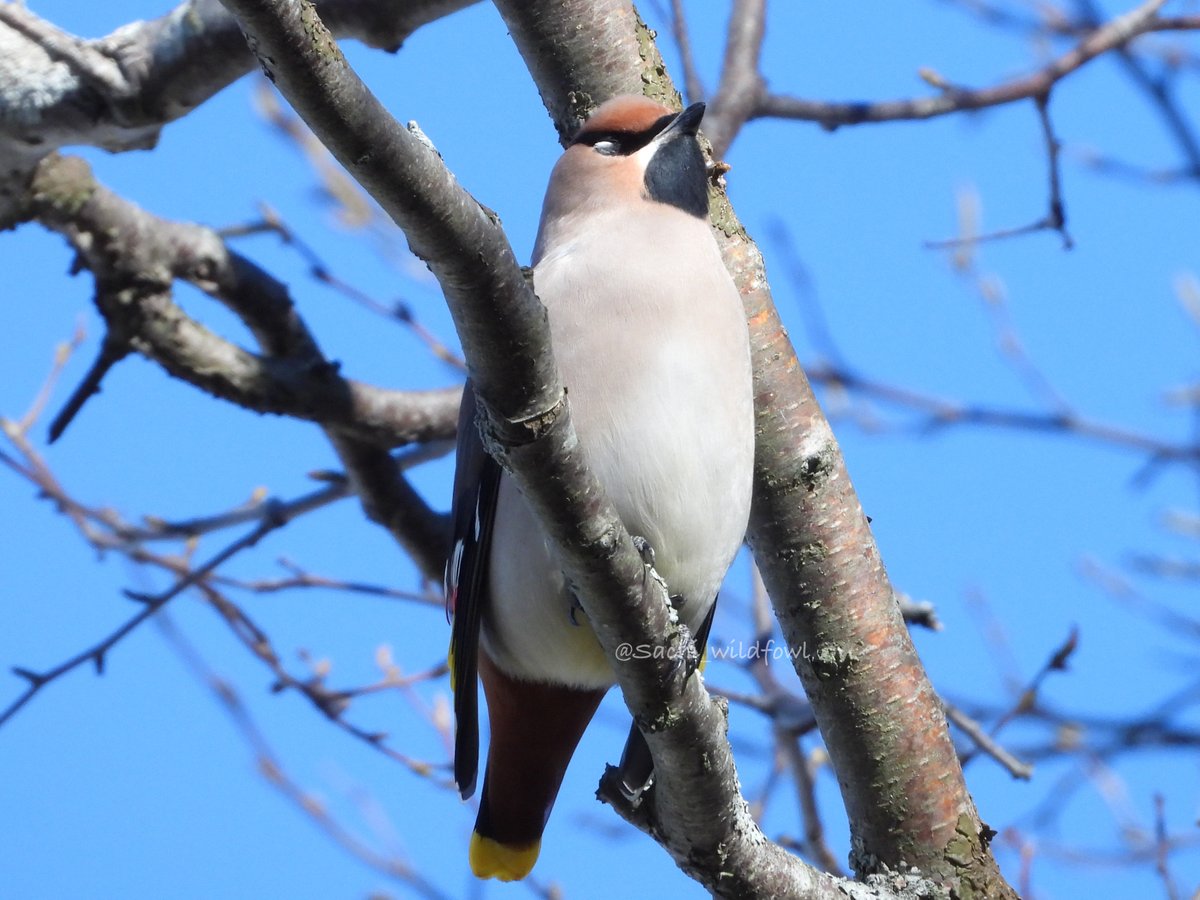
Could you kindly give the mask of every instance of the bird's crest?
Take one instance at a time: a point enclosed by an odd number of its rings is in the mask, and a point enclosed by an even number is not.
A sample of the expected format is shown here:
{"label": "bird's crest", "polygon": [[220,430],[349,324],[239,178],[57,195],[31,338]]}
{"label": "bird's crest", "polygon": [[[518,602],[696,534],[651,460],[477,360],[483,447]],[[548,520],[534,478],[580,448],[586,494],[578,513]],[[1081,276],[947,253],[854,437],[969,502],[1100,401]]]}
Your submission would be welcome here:
{"label": "bird's crest", "polygon": [[677,114],[670,109],[645,97],[636,95],[622,95],[609,100],[602,104],[583,125],[572,142],[577,143],[589,136],[600,134],[640,134],[645,132],[661,130],[667,120]]}

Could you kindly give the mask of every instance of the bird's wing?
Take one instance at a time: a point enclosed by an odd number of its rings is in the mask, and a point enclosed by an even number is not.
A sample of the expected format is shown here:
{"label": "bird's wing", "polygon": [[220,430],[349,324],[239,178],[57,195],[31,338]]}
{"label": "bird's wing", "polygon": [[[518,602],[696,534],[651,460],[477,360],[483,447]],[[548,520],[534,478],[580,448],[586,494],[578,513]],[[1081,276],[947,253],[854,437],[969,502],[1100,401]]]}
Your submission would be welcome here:
{"label": "bird's wing", "polygon": [[454,765],[454,778],[464,800],[474,794],[478,771],[479,741],[477,679],[480,622],[483,609],[488,601],[488,564],[493,525],[502,469],[485,449],[475,422],[476,400],[470,380],[465,385],[458,426],[457,456],[452,505],[453,542],[445,573],[446,603],[453,620],[449,660],[456,723]]}

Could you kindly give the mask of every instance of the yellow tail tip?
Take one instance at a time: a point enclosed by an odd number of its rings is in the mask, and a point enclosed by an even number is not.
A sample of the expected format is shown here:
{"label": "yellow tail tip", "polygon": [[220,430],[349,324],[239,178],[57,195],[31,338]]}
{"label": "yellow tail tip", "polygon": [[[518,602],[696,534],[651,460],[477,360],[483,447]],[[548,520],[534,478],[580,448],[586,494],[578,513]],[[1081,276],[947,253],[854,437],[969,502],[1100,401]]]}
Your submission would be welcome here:
{"label": "yellow tail tip", "polygon": [[526,845],[507,845],[474,832],[470,840],[469,859],[473,874],[480,879],[495,878],[506,882],[520,880],[526,877],[532,869],[540,853],[540,839]]}

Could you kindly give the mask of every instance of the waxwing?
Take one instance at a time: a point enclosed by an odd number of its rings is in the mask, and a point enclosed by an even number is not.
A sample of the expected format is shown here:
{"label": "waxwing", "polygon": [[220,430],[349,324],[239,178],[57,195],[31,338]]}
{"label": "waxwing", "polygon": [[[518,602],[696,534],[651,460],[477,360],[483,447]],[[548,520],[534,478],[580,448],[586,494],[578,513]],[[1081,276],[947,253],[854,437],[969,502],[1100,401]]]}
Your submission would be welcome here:
{"label": "waxwing", "polygon": [[[750,508],[754,433],[750,352],[743,308],[709,227],[706,166],[696,135],[705,107],[698,102],[679,114],[643,97],[623,96],[600,105],[571,142],[551,174],[534,253],[534,289],[546,308],[553,346],[584,455],[630,533],[643,540],[678,612],[703,653],[720,582],[743,541]],[[544,827],[574,749],[621,664],[606,657],[539,524],[514,482],[485,451],[475,424],[475,395],[468,381],[460,415],[453,506],[454,543],[446,574],[447,601],[453,618],[450,660],[456,719],[455,780],[465,800],[474,793],[478,767],[477,676],[484,685],[491,739],[469,861],[475,876],[522,879],[536,862]],[[622,758],[622,779],[631,794],[643,788],[652,771],[647,746],[635,726]]]}

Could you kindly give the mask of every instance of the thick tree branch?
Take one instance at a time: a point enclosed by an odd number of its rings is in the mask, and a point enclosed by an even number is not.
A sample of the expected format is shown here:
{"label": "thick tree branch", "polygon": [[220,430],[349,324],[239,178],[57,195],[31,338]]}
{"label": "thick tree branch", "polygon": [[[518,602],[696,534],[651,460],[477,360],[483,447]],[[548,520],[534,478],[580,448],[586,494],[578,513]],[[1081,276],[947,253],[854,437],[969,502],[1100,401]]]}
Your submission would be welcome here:
{"label": "thick tree branch", "polygon": [[756,249],[743,235],[741,246],[731,240],[729,259],[750,289],[745,295],[756,342],[760,426],[755,506],[752,512],[750,540],[789,645],[807,648],[794,659],[837,773],[852,826],[853,863],[859,873],[906,862],[939,879],[971,882],[987,896],[1004,896],[1006,889],[986,848],[985,832],[967,790],[938,700],[917,657],[832,432],[819,409],[770,302],[765,284],[746,277],[762,266]]}
{"label": "thick tree branch", "polygon": [[[254,67],[238,26],[216,0],[189,0],[156,20],[131,23],[100,39],[84,40],[68,34],[17,2],[0,3],[0,158],[36,160],[62,146],[84,143],[116,151],[154,146],[161,126],[182,116]],[[410,0],[399,5],[372,0],[320,0],[321,16],[339,37],[358,39],[367,45],[394,51],[420,26],[470,4],[476,0]]]}
{"label": "thick tree branch", "polygon": [[[388,451],[399,443],[445,439],[455,432],[458,389],[410,394],[383,390],[344,379],[322,354],[294,308],[284,286],[249,261],[231,252],[214,232],[197,225],[163,221],[96,184],[84,161],[54,154],[41,161],[23,206],[25,214],[67,237],[96,278],[96,303],[108,326],[105,345],[136,350],[164,367],[168,372],[219,397],[251,409],[294,416],[322,424],[344,463],[369,517],[383,525],[408,548],[429,578],[440,573],[447,533],[444,518],[429,508],[410,486]],[[174,279],[188,280],[229,306],[252,331],[264,353],[259,356],[222,339],[188,316],[171,298]],[[66,411],[73,413],[100,383],[90,376]]]}
{"label": "thick tree branch", "polygon": [[[183,116],[253,68],[254,62],[236,23],[215,0],[188,0],[160,19],[129,24],[100,39],[83,40],[38,17],[22,2],[0,2],[0,230],[10,226],[19,215],[17,206],[37,162],[51,152],[69,145],[89,145],[117,151],[154,147],[162,126]],[[419,26],[470,4],[476,0],[413,0],[400,4],[369,0],[321,0],[321,8],[338,35],[359,39],[370,46],[394,50]]]}
{"label": "thick tree branch", "polygon": [[[830,877],[803,865],[766,839],[752,820],[740,792],[722,722],[703,715],[705,696],[694,696],[672,729],[646,734],[655,761],[656,781],[652,809],[617,809],[638,826],[650,831],[671,853],[682,869],[720,896],[739,897],[780,895],[821,896],[836,890]],[[678,99],[649,33],[629,3],[618,0],[572,0],[568,2],[497,0],[497,5],[540,90],[560,136],[570,135],[593,105],[619,93],[641,92],[678,107]],[[617,673],[629,710],[639,716],[638,696],[625,670]],[[582,20],[594,25],[583,31],[574,26]],[[617,802],[610,791],[605,798]]]}
{"label": "thick tree branch", "polygon": [[[404,230],[414,253],[428,264],[448,297],[465,349],[479,351],[471,366],[478,391],[504,422],[493,423],[504,439],[517,444],[537,436],[542,418],[550,425],[562,403],[562,392],[551,361],[540,352],[547,333],[544,312],[526,281],[494,215],[460,187],[433,147],[398,124],[351,70],[311,4],[252,0],[226,0],[240,18],[265,71],[322,142]],[[506,316],[514,323],[502,330],[493,323]]]}
{"label": "thick tree branch", "polygon": [[[285,286],[230,248],[211,230],[195,224],[166,221],[119,197],[95,181],[87,164],[79,158],[52,156],[43,161],[24,201],[24,214],[68,238],[98,277],[97,300],[113,339],[131,343],[173,374],[223,399],[254,411],[304,418],[384,449],[453,436],[460,390],[456,388],[422,391],[387,390],[340,377],[337,364],[324,361],[296,313]],[[230,307],[247,324],[265,352],[258,356],[212,333],[187,315],[170,299],[172,283],[176,278],[188,281]],[[136,289],[138,303],[128,303],[134,296],[125,292]]]}
{"label": "thick tree branch", "polygon": [[[642,560],[588,468],[570,422],[568,406],[554,367],[543,310],[527,285],[497,222],[452,180],[435,151],[398,126],[351,71],[310,6],[278,0],[224,0],[241,20],[266,70],[311,128],[406,232],[413,251],[428,263],[447,295],[486,416],[485,433],[540,516],[602,644],[613,653],[619,644],[667,645],[667,652],[620,667],[618,675],[629,707],[660,754],[670,755],[655,793],[665,821],[674,825],[669,840],[677,853],[700,860],[714,888],[724,877],[729,895],[748,895],[746,886],[771,881],[779,888],[834,886],[765,840],[750,818],[738,789],[724,733],[724,712],[682,664],[690,637],[672,620],[664,590],[646,575]],[[580,18],[559,9],[554,21],[569,33],[583,20],[614,37],[615,46],[596,33],[591,43],[596,58],[637,56],[636,16],[628,6]],[[682,829],[685,822],[707,820],[715,811],[723,838],[742,845],[742,854],[709,843],[712,827],[696,841]],[[564,104],[578,116],[590,107],[585,101]],[[752,861],[743,852],[752,845],[759,851]]]}
{"label": "thick tree branch", "polygon": [[[746,304],[754,352],[759,430],[754,507],[749,537],[790,645],[809,649],[795,659],[838,772],[853,830],[856,866],[860,873],[914,865],[936,879],[990,896],[1011,895],[987,849],[987,833],[968,794],[939,703],[915,653],[831,431],[812,394],[772,302],[760,255],[721,194],[712,208],[728,264]],[[560,134],[568,134],[581,114],[580,97],[599,101],[618,93],[641,90],[656,97],[677,97],[650,38],[628,3],[617,0],[495,0],[539,87]],[[668,848],[698,847],[722,830],[719,818],[699,816],[696,808],[658,810]],[[765,886],[750,876],[759,848],[733,825],[718,845],[724,865],[753,880],[737,887],[749,895]],[[695,774],[652,734],[649,745],[667,780],[675,772]],[[676,861],[721,894],[726,887],[699,866],[700,853]],[[695,735],[706,753],[715,735]],[[598,23],[582,34],[566,23]],[[686,835],[672,830],[686,823]]]}

